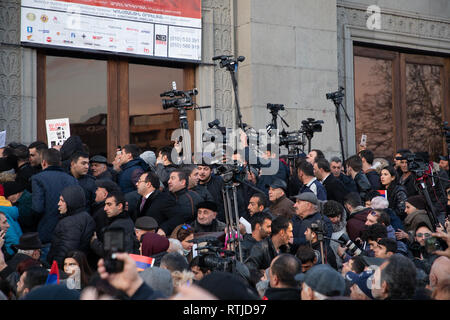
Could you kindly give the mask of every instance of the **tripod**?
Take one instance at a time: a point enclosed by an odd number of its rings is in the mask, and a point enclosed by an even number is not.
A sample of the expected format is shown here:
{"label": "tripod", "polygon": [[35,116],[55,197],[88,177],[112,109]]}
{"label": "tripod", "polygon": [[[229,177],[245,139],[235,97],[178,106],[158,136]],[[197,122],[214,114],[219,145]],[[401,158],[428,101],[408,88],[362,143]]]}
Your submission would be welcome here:
{"label": "tripod", "polygon": [[413,172],[413,174],[415,178],[416,186],[420,193],[425,197],[427,204],[430,209],[431,210],[426,212],[435,230],[432,231],[436,231],[436,228],[439,224],[435,210],[428,191],[428,188],[425,181],[425,177],[423,173],[421,172],[415,173],[417,172]]}
{"label": "tripod", "polygon": [[[224,202],[225,217],[227,228],[227,237],[231,243],[234,243],[234,250],[240,262],[243,262],[241,245],[239,243],[240,239],[239,218],[238,210],[237,197],[236,185],[231,181],[224,184],[222,191]],[[234,238],[233,230],[236,230],[237,238]]]}
{"label": "tripod", "polygon": [[[344,152],[343,137],[342,133],[340,109],[341,108],[343,109],[347,119],[349,122],[351,121],[345,109],[342,104],[342,101],[345,95],[343,92],[345,88],[341,87],[340,87],[338,91],[331,93],[326,94],[326,98],[329,100],[331,99],[335,105],[336,111],[335,116],[336,114],[336,120],[338,124],[339,136],[340,144],[342,159],[342,163],[345,164],[345,157]],[[345,165],[344,167],[344,173],[345,171]]]}

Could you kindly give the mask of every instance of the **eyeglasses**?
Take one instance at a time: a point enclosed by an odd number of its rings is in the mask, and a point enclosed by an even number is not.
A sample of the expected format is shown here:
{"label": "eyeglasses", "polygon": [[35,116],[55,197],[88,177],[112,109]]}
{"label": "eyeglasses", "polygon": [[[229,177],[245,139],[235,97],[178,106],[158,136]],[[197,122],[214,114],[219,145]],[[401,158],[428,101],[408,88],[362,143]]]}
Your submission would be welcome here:
{"label": "eyeglasses", "polygon": [[138,180],[137,183],[142,183],[140,182],[145,183],[147,182],[144,180]]}
{"label": "eyeglasses", "polygon": [[431,233],[417,233],[416,236],[420,238],[424,237],[427,238],[431,237]]}

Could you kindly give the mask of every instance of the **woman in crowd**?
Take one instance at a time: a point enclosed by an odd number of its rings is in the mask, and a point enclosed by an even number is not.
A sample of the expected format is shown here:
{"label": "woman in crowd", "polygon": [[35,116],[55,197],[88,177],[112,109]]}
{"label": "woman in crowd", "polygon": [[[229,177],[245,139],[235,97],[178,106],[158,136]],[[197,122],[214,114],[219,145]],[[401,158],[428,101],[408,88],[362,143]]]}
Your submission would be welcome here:
{"label": "woman in crowd", "polygon": [[405,204],[407,197],[407,193],[405,187],[398,184],[398,178],[396,170],[391,166],[382,169],[380,178],[382,185],[387,192],[387,198],[389,202],[389,208],[393,209],[398,217],[402,220],[405,218]]}
{"label": "woman in crowd", "polygon": [[188,242],[194,239],[194,229],[188,224],[183,224],[178,226],[174,229],[172,233],[171,238],[175,238],[181,242],[183,249],[183,253],[184,255],[188,260],[189,263],[192,259],[192,248],[194,243],[192,242]]}
{"label": "woman in crowd", "polygon": [[74,250],[69,252],[68,252],[64,259],[63,266],[64,272],[70,276],[66,281],[67,286],[71,289],[77,289],[79,290],[85,288],[88,284],[93,273],[87,261],[86,255],[82,251]]}

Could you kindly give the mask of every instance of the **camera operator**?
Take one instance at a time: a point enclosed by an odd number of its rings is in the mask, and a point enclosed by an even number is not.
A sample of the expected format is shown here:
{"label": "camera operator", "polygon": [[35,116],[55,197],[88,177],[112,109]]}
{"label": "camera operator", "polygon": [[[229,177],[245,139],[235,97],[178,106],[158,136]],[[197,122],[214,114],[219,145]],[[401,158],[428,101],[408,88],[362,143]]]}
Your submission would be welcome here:
{"label": "camera operator", "polygon": [[428,275],[432,265],[434,261],[438,256],[434,252],[430,252],[426,247],[426,242],[428,239],[432,240],[432,230],[424,223],[419,223],[413,233],[412,242],[409,243],[409,250],[408,254],[409,258],[413,261],[417,268],[424,270]]}
{"label": "camera operator", "polygon": [[223,178],[217,175],[213,174],[212,169],[212,165],[211,165],[204,162],[197,165],[199,177],[198,187],[199,189],[203,188],[207,190],[213,198],[215,203],[218,204],[218,219],[223,222],[225,221],[225,211],[223,201],[223,195],[222,191],[224,184]]}
{"label": "camera operator", "polygon": [[440,155],[439,158],[439,164],[440,170],[442,170],[448,172],[449,172],[449,156],[444,156]]}
{"label": "camera operator", "polygon": [[268,194],[268,186],[274,182],[274,180],[279,179],[287,182],[289,178],[289,169],[279,158],[279,146],[275,144],[268,144],[266,152],[263,156],[263,159],[270,160],[270,163],[260,166],[265,167],[276,166],[273,162],[278,162],[278,172],[274,175],[260,175],[256,187],[265,191],[266,194]]}
{"label": "camera operator", "polygon": [[[306,193],[301,193],[292,198],[297,200],[294,205],[295,211],[296,209],[296,214],[292,220],[293,222],[293,235],[294,233],[293,251],[291,252],[296,252],[298,245],[307,244],[307,241],[305,237],[305,233],[308,222],[320,220],[323,221],[324,227],[324,235],[329,238],[331,237],[333,231],[332,224],[329,218],[323,215],[319,211],[319,201],[315,195],[311,192],[304,192]],[[326,243],[328,244],[330,240],[326,239]]]}
{"label": "camera operator", "polygon": [[418,191],[415,184],[415,180],[414,176],[410,170],[409,172],[407,158],[409,153],[404,152],[399,154],[402,154],[394,159],[398,161],[398,167],[401,171],[401,175],[398,176],[400,177],[397,184],[404,186],[406,189],[408,197],[415,196],[413,195],[418,195]]}
{"label": "camera operator", "polygon": [[[318,259],[318,264],[322,264],[322,250],[321,245],[319,239],[319,233],[323,234],[324,230],[322,230],[322,225],[320,220],[316,221],[308,221],[305,225],[306,230],[304,233],[306,239],[311,247],[315,252]],[[337,268],[336,258],[334,253],[330,246],[323,241],[324,264],[328,264],[336,270]]]}

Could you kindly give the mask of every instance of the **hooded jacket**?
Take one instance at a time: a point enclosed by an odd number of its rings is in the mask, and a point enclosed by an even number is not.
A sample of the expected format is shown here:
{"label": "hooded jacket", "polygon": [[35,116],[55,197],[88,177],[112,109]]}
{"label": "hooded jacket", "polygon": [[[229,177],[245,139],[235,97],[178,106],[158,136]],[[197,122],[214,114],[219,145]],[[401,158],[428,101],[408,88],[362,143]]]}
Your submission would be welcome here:
{"label": "hooded jacket", "polygon": [[62,165],[63,169],[67,172],[70,172],[70,158],[75,152],[80,151],[84,151],[83,144],[83,143],[80,137],[76,135],[73,135],[68,138],[63,144],[60,150],[61,156]]}
{"label": "hooded jacket", "polygon": [[138,157],[126,163],[120,165],[121,171],[118,175],[118,183],[121,189],[124,194],[136,190],[136,184],[141,174],[149,169],[148,165],[142,158]]}
{"label": "hooded jacket", "polygon": [[[0,211],[4,213],[6,217],[8,223],[10,227],[8,229],[5,235],[5,245],[6,251],[9,256],[13,256],[15,252],[11,245],[17,245],[22,234],[22,230],[19,224],[18,220],[19,216],[19,212],[17,207],[12,206],[9,203],[9,206],[0,206]],[[10,257],[4,257],[7,259]]]}
{"label": "hooded jacket", "polygon": [[54,166],[50,166],[41,172],[32,176],[32,210],[39,222],[37,228],[42,243],[45,244],[51,242],[54,229],[59,219],[58,204],[61,191],[66,187],[72,185],[78,185],[78,181],[73,177],[66,173],[61,167]]}
{"label": "hooded jacket", "polygon": [[61,194],[67,206],[67,212],[64,214],[60,214],[60,217],[54,231],[51,247],[46,260],[50,263],[54,260],[56,260],[59,266],[62,268],[65,256],[70,250],[79,250],[87,254],[90,240],[95,230],[95,223],[91,216],[85,211],[85,194],[83,189],[77,185],[65,187]]}
{"label": "hooded jacket", "polygon": [[406,233],[407,232],[412,231],[414,232],[419,224],[424,223],[427,225],[430,230],[433,230],[432,223],[431,223],[427,213],[425,210],[418,210],[408,215],[407,215],[404,220],[404,225]]}

